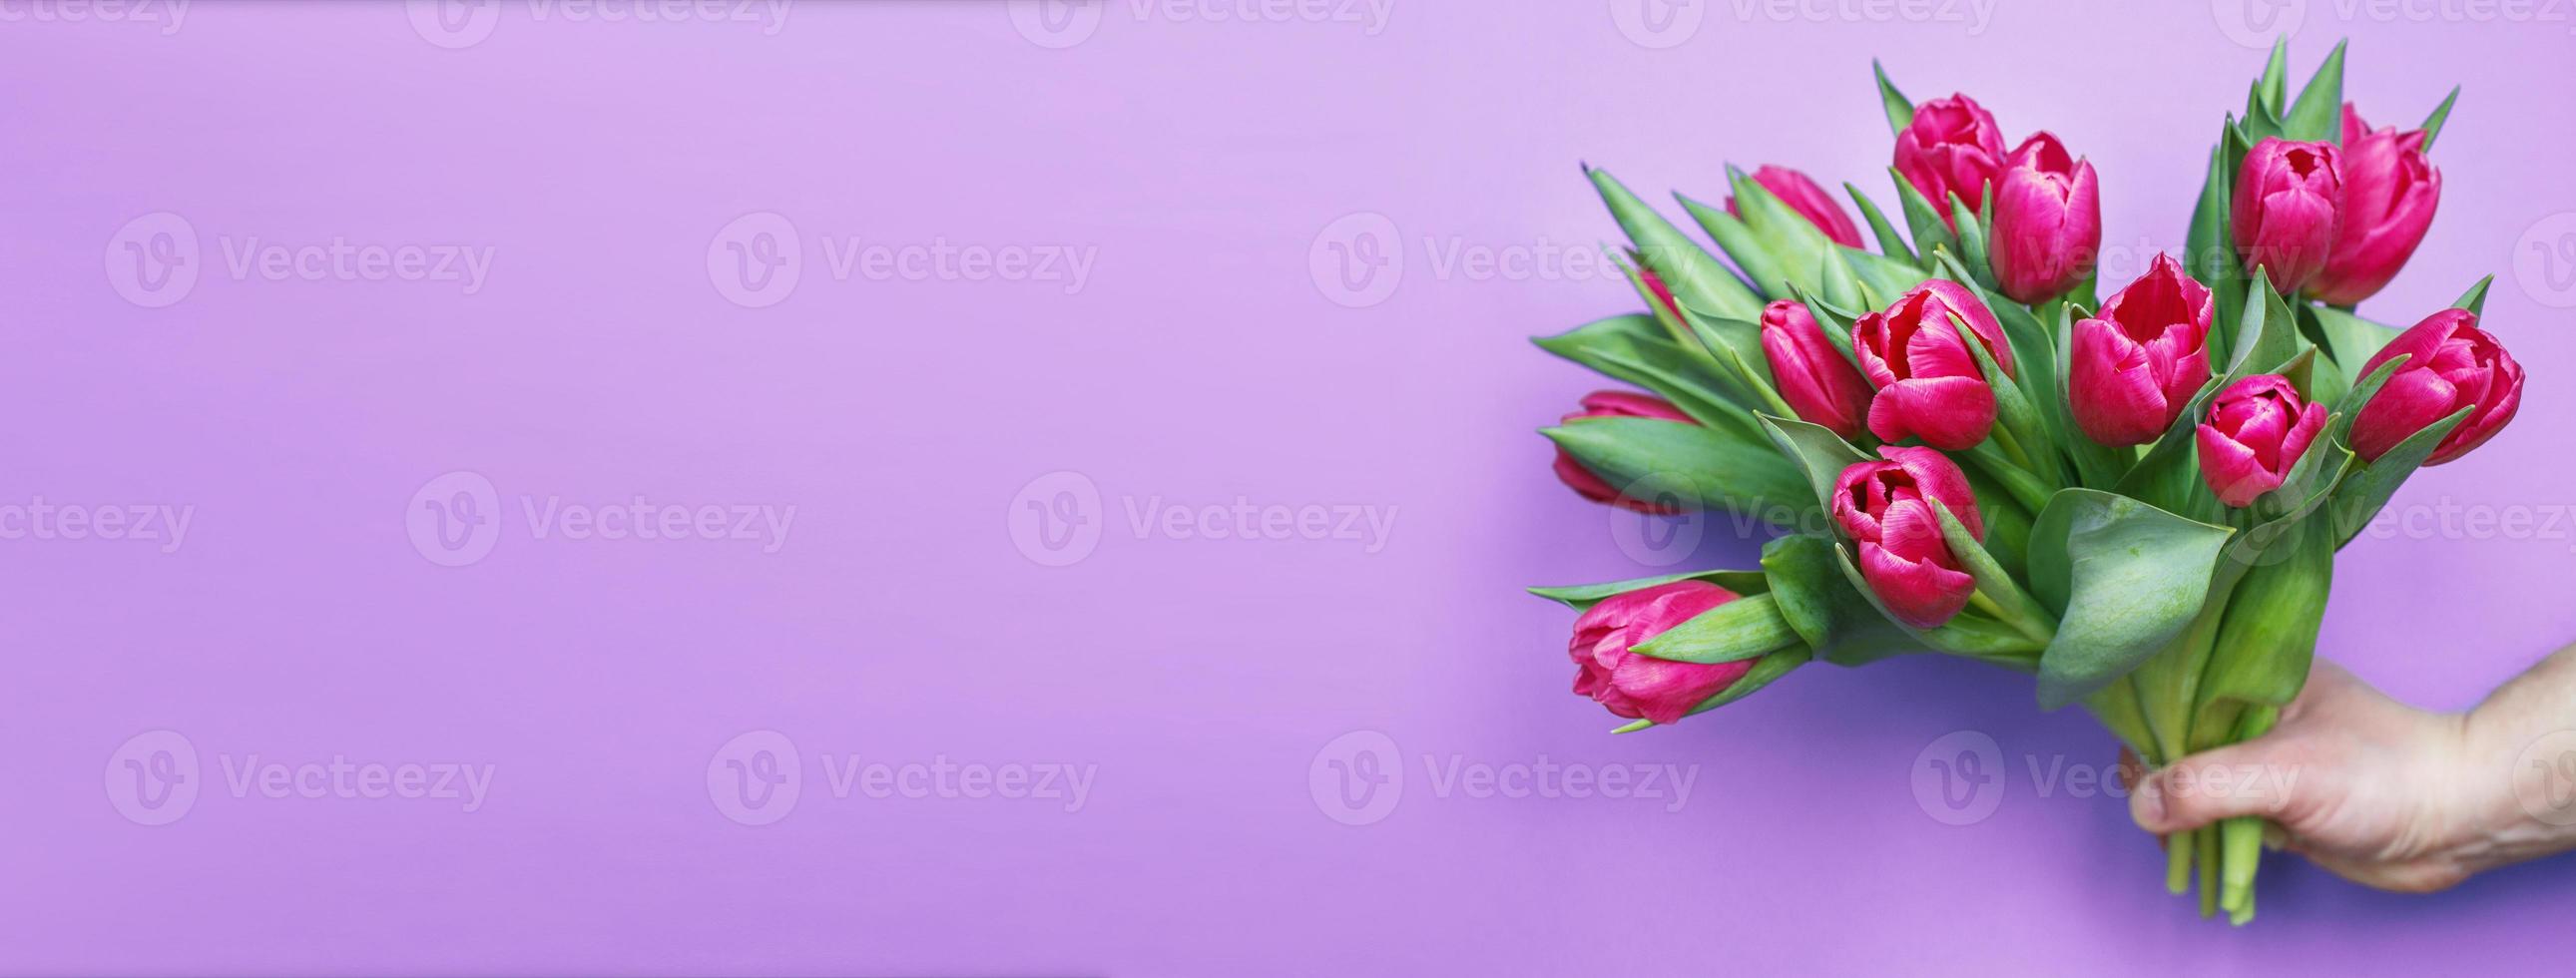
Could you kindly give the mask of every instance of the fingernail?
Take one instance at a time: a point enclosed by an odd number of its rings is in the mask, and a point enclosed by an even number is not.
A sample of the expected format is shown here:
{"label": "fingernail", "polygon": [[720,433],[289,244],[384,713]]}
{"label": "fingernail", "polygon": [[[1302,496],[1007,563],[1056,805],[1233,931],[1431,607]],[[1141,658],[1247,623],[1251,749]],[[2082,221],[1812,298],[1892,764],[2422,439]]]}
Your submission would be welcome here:
{"label": "fingernail", "polygon": [[2165,803],[2159,779],[2149,776],[2140,781],[2131,795],[2130,806],[2133,819],[2140,827],[2151,831],[2155,830],[2164,822],[2166,814]]}

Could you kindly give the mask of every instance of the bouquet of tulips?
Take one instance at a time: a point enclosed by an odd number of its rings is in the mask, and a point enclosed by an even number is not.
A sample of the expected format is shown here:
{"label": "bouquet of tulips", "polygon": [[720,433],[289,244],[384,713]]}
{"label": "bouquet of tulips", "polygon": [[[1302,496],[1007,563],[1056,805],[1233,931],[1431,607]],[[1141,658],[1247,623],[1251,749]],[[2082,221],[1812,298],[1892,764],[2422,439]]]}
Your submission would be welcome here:
{"label": "bouquet of tulips", "polygon": [[[1586,498],[1650,513],[1722,508],[1779,525],[1758,566],[1534,591],[1574,609],[1575,690],[1643,729],[1728,704],[1815,660],[1850,666],[1917,651],[1961,656],[2036,675],[2041,708],[2080,704],[2150,765],[2266,733],[2306,680],[2338,549],[2352,541],[2414,469],[2457,459],[2494,436],[2516,413],[2524,373],[2479,320],[2488,281],[2402,330],[2352,311],[2391,280],[2427,232],[2442,184],[2428,157],[2458,90],[2413,131],[2369,127],[2343,98],[2341,45],[2292,98],[2285,45],[2276,45],[2242,112],[2221,125],[2181,259],[2158,254],[2143,275],[2102,297],[2093,273],[2102,232],[2095,169],[2043,131],[2007,152],[1994,116],[1963,94],[1916,105],[1879,72],[1904,232],[1858,187],[1845,186],[1873,241],[1819,185],[1792,169],[1729,170],[1725,205],[1678,199],[1725,259],[1705,250],[1603,169],[1585,168],[1630,242],[1622,263],[1646,308],[1536,341],[1545,350],[1652,393],[1601,391],[1544,433],[1559,448],[1556,473]],[[2245,818],[2165,840],[2172,892],[2198,887],[2202,914],[2250,920],[2262,822]]]}

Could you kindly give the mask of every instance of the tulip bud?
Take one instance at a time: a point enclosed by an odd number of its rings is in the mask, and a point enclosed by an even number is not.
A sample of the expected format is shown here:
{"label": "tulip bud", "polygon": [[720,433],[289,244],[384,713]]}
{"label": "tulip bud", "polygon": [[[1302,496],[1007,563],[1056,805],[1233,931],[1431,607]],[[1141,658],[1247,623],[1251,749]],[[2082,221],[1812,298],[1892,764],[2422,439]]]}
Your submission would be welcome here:
{"label": "tulip bud", "polygon": [[1807,308],[1799,303],[1781,300],[1768,303],[1761,318],[1760,341],[1781,397],[1801,419],[1827,428],[1849,441],[1858,439],[1873,392],[1868,382],[1831,342]]}
{"label": "tulip bud", "polygon": [[[1804,173],[1790,168],[1765,165],[1757,170],[1752,179],[1818,228],[1831,240],[1846,247],[1863,248],[1863,243],[1856,225],[1830,194]],[[1725,202],[1727,213],[1741,217],[1734,198],[1730,195]]]}
{"label": "tulip bud", "polygon": [[1648,289],[1674,318],[1679,319],[1682,314],[1677,300],[1658,274],[1651,270],[1640,270],[1640,277]]}
{"label": "tulip bud", "polygon": [[2325,266],[2335,242],[2344,187],[2339,152],[2333,144],[2267,138],[2249,152],[2238,175],[2232,206],[2231,229],[2244,267],[2249,274],[2259,267],[2266,271],[2275,290],[2287,297],[2310,283]]}
{"label": "tulip bud", "polygon": [[1984,525],[1965,474],[1943,454],[1930,448],[1886,446],[1879,450],[1884,461],[1854,463],[1838,476],[1831,514],[1837,526],[1857,547],[1857,559],[1863,578],[1895,618],[1916,628],[1938,627],[1964,608],[1976,586],[1949,547],[1931,500],[1939,500],[1976,539],[1983,540]]}
{"label": "tulip bud", "polygon": [[2212,290],[2188,276],[2173,258],[2159,253],[2147,273],[2105,302],[2096,317],[2076,322],[2070,345],[2069,401],[2073,420],[2086,436],[2103,445],[2118,447],[2152,443],[2171,426],[2212,373],[2206,341],[2213,320],[2214,300]]}
{"label": "tulip bud", "polygon": [[[1587,395],[1581,400],[1582,410],[1564,416],[1560,423],[1571,423],[1590,418],[1633,417],[1696,424],[1695,420],[1667,401],[1652,396],[1631,392],[1604,390]],[[1584,498],[1647,514],[1670,515],[1681,512],[1680,508],[1627,497],[1585,467],[1560,445],[1553,468],[1560,480]]]}
{"label": "tulip bud", "polygon": [[1572,690],[1600,703],[1615,715],[1667,724],[1677,722],[1693,708],[1735,683],[1753,668],[1757,660],[1699,663],[1662,660],[1632,652],[1632,648],[1739,596],[1725,589],[1702,581],[1684,580],[1613,595],[1589,607],[1576,621],[1568,653],[1579,669]]}
{"label": "tulip bud", "polygon": [[1945,450],[1967,450],[1985,439],[1997,415],[1996,399],[1956,323],[1962,322],[1985,343],[2000,369],[2008,376],[2015,370],[2012,355],[1995,315],[1965,286],[1943,279],[1929,279],[1904,295],[1889,309],[1864,316],[1854,324],[1854,349],[1865,375],[1879,391],[1867,410],[1869,431],[1886,442],[1918,436],[1926,445]]}
{"label": "tulip bud", "polygon": [[2204,480],[2224,505],[2240,508],[2250,506],[2258,497],[2279,487],[2326,422],[2326,406],[2306,403],[2286,377],[2268,374],[2246,377],[2223,389],[2211,406],[2207,420],[2197,427],[2198,454]]}
{"label": "tulip bud", "polygon": [[2312,296],[2329,304],[2351,306],[2381,290],[2405,264],[2429,228],[2441,191],[2441,174],[2428,162],[2423,146],[2426,136],[2421,130],[2400,134],[2393,126],[2372,131],[2349,103],[2344,106],[2341,173],[2343,184],[2339,230],[2323,270],[2311,284]]}
{"label": "tulip bud", "polygon": [[2476,408],[2445,436],[2424,464],[2437,465],[2456,459],[2495,436],[2516,414],[2524,381],[2523,369],[2492,335],[2478,327],[2478,315],[2458,308],[2439,311],[2398,336],[2365,363],[2361,376],[2401,354],[2410,357],[2357,414],[2351,430],[2351,448],[2366,461],[2375,461],[2404,439],[2467,406]]}
{"label": "tulip bud", "polygon": [[1894,158],[1895,169],[1932,204],[1946,226],[1954,225],[1950,202],[1955,196],[1973,212],[1981,207],[1986,192],[2002,169],[2004,154],[1997,125],[1991,113],[1964,95],[1956,94],[1949,98],[1931,101],[1916,108],[1911,124],[1897,137]]}
{"label": "tulip bud", "polygon": [[1992,267],[2003,293],[2017,301],[2031,305],[2064,294],[2089,276],[2099,250],[2102,226],[2095,172],[2088,161],[2072,159],[2055,137],[2045,132],[2032,136],[2010,156],[1996,186],[1990,245]]}

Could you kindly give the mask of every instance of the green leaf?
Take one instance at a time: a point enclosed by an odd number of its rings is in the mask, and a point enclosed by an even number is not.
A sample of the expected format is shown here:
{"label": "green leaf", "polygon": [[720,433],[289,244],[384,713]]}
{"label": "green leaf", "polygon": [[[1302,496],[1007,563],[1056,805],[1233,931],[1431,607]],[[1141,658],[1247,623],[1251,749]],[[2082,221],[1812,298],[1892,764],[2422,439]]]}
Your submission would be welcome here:
{"label": "green leaf", "polygon": [[1795,646],[1772,653],[1759,660],[1749,672],[1723,690],[1691,709],[1685,716],[1694,715],[1728,705],[1761,690],[1810,660],[1811,654],[1804,646]]}
{"label": "green leaf", "polygon": [[[1851,266],[1840,254],[1847,249],[1836,246],[1819,256],[1818,288],[1814,293],[1826,302],[1843,309],[1859,309],[1867,307],[1863,285]],[[1802,290],[1797,290],[1801,302],[1812,307],[1817,303]],[[1846,334],[1838,345],[1845,347],[1848,353],[1848,335]],[[1833,328],[1827,327],[1828,336],[1832,336]],[[1848,317],[1844,326],[1848,329]]]}
{"label": "green leaf", "polygon": [[2001,620],[2044,644],[2050,640],[2056,619],[2027,592],[1942,501],[1931,499],[1932,508],[1943,530],[1945,545],[1975,581],[1977,594],[1998,606]]}
{"label": "green leaf", "polygon": [[1860,314],[1837,303],[1803,291],[1794,293],[1795,300],[1805,307],[1818,324],[1819,328],[1856,371],[1860,369],[1852,346],[1851,335],[1854,323]]}
{"label": "green leaf", "polygon": [[1873,70],[1892,135],[1900,135],[1910,126],[1914,113],[1913,104],[1895,87],[1880,63],[1873,58]]}
{"label": "green leaf", "polygon": [[2283,117],[2283,136],[2293,140],[2340,142],[2341,135],[2340,116],[2343,103],[2342,88],[2346,42],[2339,42],[2302,91],[2296,102]]}
{"label": "green leaf", "polygon": [[2266,275],[2254,275],[2240,322],[2245,326],[2237,337],[2225,376],[2228,383],[2261,374],[2272,373],[2296,355],[2300,341],[2297,326],[2282,298],[2273,290]]}
{"label": "green leaf", "polygon": [[1765,415],[1758,418],[1777,446],[1778,454],[1792,460],[1808,482],[1819,511],[1829,513],[1836,484],[1841,473],[1851,465],[1876,460],[1862,453],[1828,429],[1805,421]]}
{"label": "green leaf", "polygon": [[2483,304],[2495,278],[2492,274],[2483,278],[2460,297],[2452,308],[2466,310],[2483,317]]}
{"label": "green leaf", "polygon": [[[1735,207],[1747,227],[1751,228],[1790,284],[1812,290],[1820,287],[1821,281],[1812,276],[1835,243],[1817,226],[1737,167],[1726,168],[1733,191]],[[1787,291],[1767,283],[1762,283],[1773,298],[1785,298]]]}
{"label": "green leaf", "polygon": [[2368,403],[2389,378],[2412,358],[2412,354],[2400,354],[2379,365],[2337,398],[2334,409],[2334,422],[2328,427],[2328,436],[2332,444],[2349,446],[2349,430],[2360,409]]}
{"label": "green leaf", "polygon": [[1561,603],[1578,612],[1587,610],[1600,601],[1614,595],[1684,580],[1696,580],[1715,584],[1739,595],[1767,593],[1769,585],[1765,574],[1753,571],[1710,570],[1671,574],[1589,585],[1532,587],[1528,589],[1531,594]]}
{"label": "green leaf", "polygon": [[1869,587],[1854,561],[1850,546],[1837,544],[1835,562],[1852,587],[1891,625],[1925,646],[1935,650],[1985,661],[2026,672],[2036,669],[2038,645],[2029,637],[1998,621],[1977,615],[1963,613],[1945,624],[1931,629],[1914,629],[1898,621]]}
{"label": "green leaf", "polygon": [[2192,727],[2219,729],[2218,721],[2234,707],[2249,705],[2284,706],[2297,696],[2308,675],[2331,584],[2335,538],[2322,520],[2302,520],[2295,524],[2276,558],[2246,570],[2229,600],[2198,692],[2202,712]]}
{"label": "green leaf", "polygon": [[1762,302],[1734,274],[1604,170],[1587,167],[1587,172],[1616,220],[1650,269],[1654,270],[1676,297],[1697,307],[1735,318],[1758,319]]}
{"label": "green leaf", "polygon": [[1542,349],[1615,379],[1646,388],[1670,401],[1700,423],[1749,435],[1762,435],[1750,412],[1729,401],[1715,386],[1717,382],[1706,374],[1702,359],[1666,338],[1651,316],[1632,314],[1603,319],[1555,336],[1532,339]]}
{"label": "green leaf", "polygon": [[2264,72],[2256,86],[2261,108],[2277,119],[2285,107],[2287,100],[2286,82],[2288,47],[2286,36],[2276,38]]}
{"label": "green leaf", "polygon": [[2429,117],[2418,128],[2425,134],[2420,149],[2428,154],[2447,120],[2461,91],[2456,85]]}
{"label": "green leaf", "polygon": [[2057,494],[2033,525],[2030,560],[2031,588],[2046,606],[2061,613],[2059,627],[2040,661],[2040,701],[2043,709],[2055,710],[2109,684],[2169,643],[2191,623],[2208,596],[2216,563],[2234,530],[2188,519],[2125,496],[2072,487]]}
{"label": "green leaf", "polygon": [[1755,658],[1802,641],[1783,616],[1774,598],[1768,593],[1739,598],[1717,606],[1633,647],[1638,654],[1669,661],[1709,664]]}
{"label": "green leaf", "polygon": [[1778,537],[1765,546],[1761,563],[1782,615],[1807,643],[1817,659],[1845,666],[1855,666],[1902,654],[1922,652],[1928,649],[1879,612],[1853,586],[1836,562],[1842,560],[1831,537],[1820,533],[1803,533]]}
{"label": "green leaf", "polygon": [[1954,250],[1958,247],[1957,237],[1941,216],[1949,202],[1931,202],[1898,171],[1891,167],[1888,171],[1895,183],[1903,212],[1917,253],[1928,257],[1938,250],[1946,248]]}
{"label": "green leaf", "polygon": [[[2052,408],[2058,427],[2059,444],[2064,447],[2081,485],[2094,488],[2109,489],[2116,486],[2137,462],[2138,454],[2134,446],[2104,446],[2083,433],[2071,416],[2070,368],[2059,376]],[[2061,307],[2056,337],[2059,362],[2066,363],[2070,357],[2074,310],[2070,307]]]}
{"label": "green leaf", "polygon": [[1862,213],[1885,257],[1900,260],[1910,265],[1916,264],[1916,256],[1905,240],[1896,230],[1876,203],[1851,182],[1844,185],[1848,194]]}
{"label": "green leaf", "polygon": [[1755,310],[1749,317],[1733,316],[1728,318],[1749,318],[1758,322],[1761,302],[1773,297],[1785,297],[1787,292],[1784,286],[1789,280],[1787,269],[1782,259],[1774,256],[1756,233],[1741,220],[1719,208],[1708,206],[1686,196],[1675,194],[1689,215],[1701,226],[1726,254],[1752,281],[1759,294],[1756,298]]}
{"label": "green leaf", "polygon": [[2267,138],[2281,135],[2281,122],[2277,113],[2261,105],[2260,82],[2253,90],[2249,91],[2246,116],[2238,123],[2249,143],[2258,143]]}
{"label": "green leaf", "polygon": [[1578,420],[1541,431],[1604,481],[1637,499],[1670,499],[1683,507],[1725,509],[1779,523],[1795,523],[1816,507],[1801,472],[1769,446],[1730,435],[1720,429],[1657,419],[1615,417]]}
{"label": "green leaf", "polygon": [[2233,178],[2242,161],[2241,155],[2231,155],[2228,139],[2234,128],[2231,123],[2223,128],[2221,139],[2211,150],[2209,167],[2189,225],[2185,263],[2193,277],[2213,289],[2216,320],[2207,343],[2210,349],[2226,349],[2236,330],[2236,320],[2246,285],[2235,250],[2230,227]]}
{"label": "green leaf", "polygon": [[2364,364],[2398,335],[2397,330],[2330,307],[2308,306],[2308,322],[2316,328],[2313,338],[2349,382],[2356,382]]}
{"label": "green leaf", "polygon": [[2338,485],[2329,504],[2339,545],[2348,544],[2372,521],[2406,479],[2438,448],[2440,441],[2475,411],[2475,406],[2465,407],[2404,439],[2378,459],[2355,467]]}
{"label": "green leaf", "polygon": [[1989,291],[1996,290],[1998,286],[1992,272],[1987,233],[1992,221],[1992,191],[1989,187],[1977,210],[1972,211],[1965,202],[1953,197],[1949,202],[1961,259],[1969,276],[1961,281],[1971,282]]}
{"label": "green leaf", "polygon": [[1876,309],[1891,305],[1901,295],[1918,285],[1929,276],[1913,264],[1855,249],[1843,248],[1839,252],[1861,281],[1866,295],[1860,308]]}

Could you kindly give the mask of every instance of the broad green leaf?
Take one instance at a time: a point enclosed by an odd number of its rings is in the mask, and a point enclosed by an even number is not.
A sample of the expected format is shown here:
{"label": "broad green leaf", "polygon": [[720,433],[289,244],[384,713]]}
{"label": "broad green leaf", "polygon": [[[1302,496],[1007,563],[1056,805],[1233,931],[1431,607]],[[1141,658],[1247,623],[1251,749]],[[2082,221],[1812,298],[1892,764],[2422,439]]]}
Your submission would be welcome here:
{"label": "broad green leaf", "polygon": [[2250,376],[2274,372],[2296,355],[2300,341],[2296,321],[2279,295],[2273,291],[2267,277],[2254,275],[2240,321],[2244,327],[2237,338],[2229,359],[2225,379],[2229,384]]}
{"label": "broad green leaf", "polygon": [[2376,460],[2356,466],[2335,489],[2329,508],[2339,545],[2347,545],[2373,520],[2401,485],[2438,447],[2441,440],[2475,411],[2475,406],[2465,407],[2406,438]]}
{"label": "broad green leaf", "polygon": [[1928,277],[1924,271],[1913,264],[1855,249],[1843,248],[1839,252],[1861,281],[1865,292],[1865,299],[1860,308],[1877,309],[1893,304],[1898,297],[1918,285]]}
{"label": "broad green leaf", "polygon": [[1738,438],[1720,429],[1657,419],[1616,417],[1576,420],[1541,432],[1611,486],[1639,499],[1670,500],[1683,507],[1724,509],[1777,522],[1794,522],[1814,507],[1813,494],[1797,469],[1768,445]]}
{"label": "broad green leaf", "polygon": [[2433,113],[2418,128],[2425,134],[2420,148],[2424,152],[2429,153],[2446,122],[2462,89],[2455,86]]}
{"label": "broad green leaf", "polygon": [[1590,167],[1587,172],[1616,220],[1650,269],[1654,270],[1679,299],[1717,314],[1757,320],[1762,302],[1724,266],[1604,170]]}
{"label": "broad green leaf", "polygon": [[[1860,309],[1868,307],[1862,284],[1850,264],[1842,258],[1843,247],[1833,247],[1818,257],[1819,271],[1817,277],[1819,284],[1815,294],[1826,302],[1844,309]],[[1838,344],[1848,350],[1849,339],[1847,333]],[[1810,306],[1812,313],[1815,302],[1802,296],[1801,302]],[[1828,336],[1833,331],[1827,327]]]}
{"label": "broad green leaf", "polygon": [[2217,728],[2229,704],[2284,706],[2296,696],[2308,675],[2331,584],[2335,540],[2325,520],[2301,520],[2290,530],[2290,538],[2277,548],[2279,558],[2246,570],[2229,599],[2199,690],[2201,714],[2193,726]]}
{"label": "broad green leaf", "polygon": [[1659,660],[1706,664],[1752,659],[1803,641],[1785,619],[1772,595],[1766,593],[1733,600],[1696,616],[1636,646],[1633,651]]}
{"label": "broad green leaf", "polygon": [[1931,629],[1915,629],[1896,620],[1879,597],[1868,586],[1853,557],[1850,546],[1837,544],[1835,561],[1856,593],[1860,594],[1889,624],[1931,649],[2029,672],[2037,669],[2039,645],[2029,637],[1998,621],[1973,614],[1962,613],[1947,623]]}
{"label": "broad green leaf", "polygon": [[1645,388],[1669,400],[1700,423],[1745,434],[1761,435],[1751,413],[1731,402],[1718,388],[1719,381],[1707,374],[1702,359],[1665,338],[1651,316],[1632,314],[1601,320],[1555,336],[1532,339],[1541,349],[1616,379]]}
{"label": "broad green leaf", "polygon": [[1821,426],[1787,417],[1762,416],[1757,419],[1766,428],[1778,450],[1777,455],[1791,460],[1808,482],[1819,511],[1829,513],[1836,484],[1842,472],[1851,465],[1876,460],[1853,447],[1831,431]]}
{"label": "broad green leaf", "polygon": [[2345,377],[2347,390],[2355,382],[2368,360],[2398,335],[2398,331],[2335,308],[2309,305],[2303,323],[2315,329],[2310,336]]}
{"label": "broad green leaf", "polygon": [[2218,558],[2234,530],[2190,520],[2128,497],[2074,487],[2058,493],[2034,524],[2030,561],[2031,588],[2045,605],[2061,613],[2058,631],[2040,660],[2040,699],[2043,709],[2055,710],[2107,685],[2171,642],[2191,623],[2208,597]]}
{"label": "broad green leaf", "polygon": [[1880,63],[1873,58],[1873,70],[1892,135],[1901,135],[1906,128],[1910,126],[1914,113],[1913,104],[1895,87]]}
{"label": "broad green leaf", "polygon": [[1782,614],[1814,652],[1817,659],[1845,666],[1859,665],[1897,655],[1929,651],[1860,595],[1836,563],[1842,559],[1831,537],[1820,533],[1803,533],[1778,537],[1765,546],[1761,563]]}
{"label": "broad green leaf", "polygon": [[1753,571],[1711,570],[1688,572],[1588,585],[1532,587],[1528,589],[1531,594],[1561,603],[1579,612],[1587,610],[1600,601],[1614,595],[1684,580],[1696,580],[1715,584],[1739,595],[1767,594],[1769,586],[1765,573]]}
{"label": "broad green leaf", "polygon": [[[1812,290],[1822,287],[1814,273],[1835,243],[1817,226],[1741,170],[1731,166],[1727,170],[1733,191],[1736,210],[1743,214],[1743,224],[1751,228],[1790,284]],[[1787,290],[1762,282],[1772,298],[1785,298]]]}
{"label": "broad green leaf", "polygon": [[1854,323],[1861,314],[1827,299],[1801,291],[1795,294],[1795,300],[1802,304],[1817,322],[1820,329],[1855,371],[1860,369],[1851,338]]}
{"label": "broad green leaf", "polygon": [[1734,316],[1758,321],[1760,304],[1770,298],[1787,296],[1785,285],[1789,280],[1787,268],[1782,258],[1774,256],[1756,233],[1741,220],[1720,208],[1708,206],[1686,196],[1676,194],[1676,198],[1726,255],[1750,278],[1758,293],[1754,312],[1749,316]]}
{"label": "broad green leaf", "polygon": [[2282,128],[2284,137],[2294,140],[2340,142],[2341,134],[2342,85],[2346,44],[2340,41],[2302,91],[2296,102],[2283,116]]}
{"label": "broad green leaf", "polygon": [[1846,192],[1861,211],[1885,257],[1900,260],[1910,265],[1917,263],[1915,253],[1886,217],[1878,205],[1854,184],[1845,182]]}

